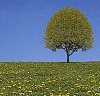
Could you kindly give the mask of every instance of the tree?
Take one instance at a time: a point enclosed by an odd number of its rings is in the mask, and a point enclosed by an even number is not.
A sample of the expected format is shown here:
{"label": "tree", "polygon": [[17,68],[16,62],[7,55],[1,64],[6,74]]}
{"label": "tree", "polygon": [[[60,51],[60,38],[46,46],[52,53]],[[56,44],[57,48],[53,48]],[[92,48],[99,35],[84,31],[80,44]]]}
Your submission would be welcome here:
{"label": "tree", "polygon": [[67,62],[69,62],[69,58],[73,53],[78,51],[80,49],[83,51],[89,50],[88,49],[93,47],[93,41],[94,41],[92,28],[89,22],[88,23],[88,19],[84,16],[85,15],[78,10],[79,9],[71,8],[63,8],[65,9],[61,9],[56,13],[54,15],[50,20],[48,23],[47,28],[46,26],[45,39],[45,47],[51,49],[52,51],[56,51],[58,49],[62,49],[66,52],[67,58]]}

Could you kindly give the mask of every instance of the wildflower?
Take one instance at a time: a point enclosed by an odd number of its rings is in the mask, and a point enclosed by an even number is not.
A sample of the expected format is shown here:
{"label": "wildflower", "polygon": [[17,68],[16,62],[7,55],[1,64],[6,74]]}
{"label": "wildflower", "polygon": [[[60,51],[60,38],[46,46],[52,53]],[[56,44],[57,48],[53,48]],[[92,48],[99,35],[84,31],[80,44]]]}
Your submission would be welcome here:
{"label": "wildflower", "polygon": [[16,94],[18,92],[13,92],[13,94]]}
{"label": "wildflower", "polygon": [[62,92],[61,94],[60,92],[58,96],[62,96]]}
{"label": "wildflower", "polygon": [[94,94],[99,96],[100,94],[100,93],[96,93]]}
{"label": "wildflower", "polygon": [[50,83],[52,81],[49,80],[48,82]]}
{"label": "wildflower", "polygon": [[76,86],[78,86],[77,82],[75,85]]}
{"label": "wildflower", "polygon": [[48,88],[45,89],[48,90]]}
{"label": "wildflower", "polygon": [[53,93],[50,93],[50,96],[53,96]]}
{"label": "wildflower", "polygon": [[100,89],[100,86],[97,88]]}
{"label": "wildflower", "polygon": [[77,80],[79,80],[78,77]]}
{"label": "wildflower", "polygon": [[30,90],[27,92],[32,93],[32,91]]}
{"label": "wildflower", "polygon": [[29,71],[28,74],[30,73]]}
{"label": "wildflower", "polygon": [[20,95],[24,95],[24,93],[19,93]]}
{"label": "wildflower", "polygon": [[22,86],[17,87],[20,89],[21,87]]}
{"label": "wildflower", "polygon": [[54,82],[57,80],[52,80]]}
{"label": "wildflower", "polygon": [[11,86],[6,86],[9,88],[11,88]]}
{"label": "wildflower", "polygon": [[13,86],[16,86],[16,84],[13,84]]}
{"label": "wildflower", "polygon": [[3,93],[0,93],[0,95],[3,95]]}
{"label": "wildflower", "polygon": [[5,88],[1,88],[4,90],[5,90]]}
{"label": "wildflower", "polygon": [[53,93],[55,90],[52,90]]}
{"label": "wildflower", "polygon": [[41,93],[42,96],[44,93]]}
{"label": "wildflower", "polygon": [[45,84],[42,84],[42,86],[45,86]]}
{"label": "wildflower", "polygon": [[66,93],[68,90],[65,90]]}
{"label": "wildflower", "polygon": [[10,82],[13,83],[13,81]]}
{"label": "wildflower", "polygon": [[91,93],[90,89],[89,91],[86,92]]}

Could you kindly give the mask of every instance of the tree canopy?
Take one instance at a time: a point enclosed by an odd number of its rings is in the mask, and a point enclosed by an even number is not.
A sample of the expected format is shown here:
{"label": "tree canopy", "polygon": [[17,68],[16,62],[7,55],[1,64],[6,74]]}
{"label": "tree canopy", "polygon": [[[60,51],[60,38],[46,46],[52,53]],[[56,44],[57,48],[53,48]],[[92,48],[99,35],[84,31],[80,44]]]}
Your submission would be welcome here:
{"label": "tree canopy", "polygon": [[69,56],[73,54],[75,52],[79,50],[77,49],[81,49],[83,51],[89,50],[88,49],[93,47],[93,33],[92,28],[89,22],[88,21],[88,20],[83,13],[81,13],[78,9],[70,8],[63,8],[65,9],[61,9],[56,13],[55,13],[48,23],[46,28],[45,37],[45,47],[51,49],[52,51],[56,51],[58,49],[62,49],[66,52],[67,56],[67,62],[69,62]]}

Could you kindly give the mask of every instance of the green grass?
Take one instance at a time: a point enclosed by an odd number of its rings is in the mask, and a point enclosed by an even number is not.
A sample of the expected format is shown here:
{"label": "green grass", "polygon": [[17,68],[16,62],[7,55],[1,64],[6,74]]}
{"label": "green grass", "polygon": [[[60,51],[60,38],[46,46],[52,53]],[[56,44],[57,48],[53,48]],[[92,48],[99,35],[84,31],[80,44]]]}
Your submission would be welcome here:
{"label": "green grass", "polygon": [[71,63],[56,63],[50,62],[52,63],[40,62],[35,63],[29,62],[1,62],[0,65],[0,96],[100,96],[100,62],[95,62]]}

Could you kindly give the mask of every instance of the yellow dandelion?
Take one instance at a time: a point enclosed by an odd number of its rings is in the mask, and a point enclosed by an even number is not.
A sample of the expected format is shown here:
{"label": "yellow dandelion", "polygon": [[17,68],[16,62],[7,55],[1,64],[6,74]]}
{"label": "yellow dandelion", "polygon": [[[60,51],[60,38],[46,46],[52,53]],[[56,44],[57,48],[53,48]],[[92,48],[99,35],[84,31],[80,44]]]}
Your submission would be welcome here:
{"label": "yellow dandelion", "polygon": [[13,84],[13,86],[16,86],[16,84]]}
{"label": "yellow dandelion", "polygon": [[30,90],[27,92],[32,93],[32,91]]}
{"label": "yellow dandelion", "polygon": [[3,95],[3,93],[0,93],[0,95]]}
{"label": "yellow dandelion", "polygon": [[41,93],[42,96],[44,93]]}
{"label": "yellow dandelion", "polygon": [[24,93],[19,93],[20,95],[24,95]]}
{"label": "yellow dandelion", "polygon": [[45,84],[42,84],[42,86],[45,86]]}
{"label": "yellow dandelion", "polygon": [[100,86],[97,88],[100,89]]}
{"label": "yellow dandelion", "polygon": [[79,80],[78,77],[77,80]]}
{"label": "yellow dandelion", "polygon": [[62,96],[62,93],[59,93],[58,96]]}
{"label": "yellow dandelion", "polygon": [[96,93],[94,94],[99,96],[100,94],[100,93]]}
{"label": "yellow dandelion", "polygon": [[5,90],[5,88],[1,88],[4,90]]}
{"label": "yellow dandelion", "polygon": [[16,94],[18,92],[13,92],[13,94]]}
{"label": "yellow dandelion", "polygon": [[52,80],[54,82],[57,80]]}
{"label": "yellow dandelion", "polygon": [[50,96],[54,96],[53,93],[50,93]]}
{"label": "yellow dandelion", "polygon": [[11,86],[6,86],[9,88],[11,88]]}
{"label": "yellow dandelion", "polygon": [[65,94],[68,96],[70,96],[70,93]]}
{"label": "yellow dandelion", "polygon": [[55,90],[52,90],[53,93]]}
{"label": "yellow dandelion", "polygon": [[22,86],[17,87],[20,89],[21,87]]}
{"label": "yellow dandelion", "polygon": [[48,82],[51,83],[49,82],[53,82],[49,80]]}
{"label": "yellow dandelion", "polygon": [[48,90],[48,88],[45,89]]}
{"label": "yellow dandelion", "polygon": [[86,92],[91,93],[90,89],[89,91]]}

